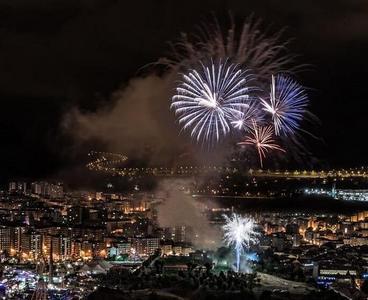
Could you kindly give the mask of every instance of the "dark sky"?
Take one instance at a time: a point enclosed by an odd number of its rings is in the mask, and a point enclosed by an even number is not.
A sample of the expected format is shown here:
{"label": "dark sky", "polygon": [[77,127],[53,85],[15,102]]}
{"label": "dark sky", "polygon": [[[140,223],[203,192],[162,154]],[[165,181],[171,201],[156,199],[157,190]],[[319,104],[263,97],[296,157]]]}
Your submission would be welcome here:
{"label": "dark sky", "polygon": [[60,128],[64,116],[73,108],[78,108],[82,111],[93,111],[109,102],[111,93],[136,74],[138,69],[164,55],[168,49],[167,42],[176,39],[181,32],[191,32],[201,21],[212,13],[225,20],[230,10],[238,21],[252,13],[276,30],[286,27],[285,37],[293,38],[290,47],[291,52],[299,54],[298,62],[311,64],[310,70],[301,74],[303,84],[314,89],[310,92],[311,109],[323,122],[316,132],[326,141],[312,146],[312,150],[319,159],[331,166],[358,166],[367,164],[366,154],[368,145],[365,141],[368,125],[367,121],[368,39],[368,4],[366,0],[283,1],[211,0],[191,1],[153,0],[149,1],[101,0],[66,1],[62,0],[1,0],[0,5],[0,98],[2,102],[0,113],[0,132],[2,144],[0,152],[0,181],[15,177],[41,177],[57,174],[60,170],[71,167],[76,163],[73,142]]}

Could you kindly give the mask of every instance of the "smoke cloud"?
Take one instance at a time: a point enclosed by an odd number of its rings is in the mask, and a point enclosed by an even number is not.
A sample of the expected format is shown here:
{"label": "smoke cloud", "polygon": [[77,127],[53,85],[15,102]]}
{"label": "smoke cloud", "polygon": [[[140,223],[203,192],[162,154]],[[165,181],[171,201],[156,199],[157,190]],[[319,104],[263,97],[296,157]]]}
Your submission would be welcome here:
{"label": "smoke cloud", "polygon": [[170,160],[174,157],[186,151],[188,146],[188,141],[184,134],[179,137],[179,132],[173,115],[170,111],[170,97],[172,80],[169,76],[161,77],[154,75],[150,75],[145,77],[133,78],[128,85],[113,93],[112,98],[112,105],[108,107],[103,107],[92,113],[83,113],[76,108],[68,114],[65,123],[69,132],[72,134],[77,142],[82,143],[95,140],[102,142],[111,151],[123,152],[131,158],[136,158],[144,156],[148,151],[150,159],[155,161],[155,163]]}
{"label": "smoke cloud", "polygon": [[193,241],[194,245],[200,248],[211,249],[215,249],[221,244],[221,232],[218,228],[211,225],[207,219],[202,213],[198,203],[195,200],[190,194],[185,192],[191,184],[190,180],[167,179],[160,182],[160,183],[156,191],[156,196],[164,199],[164,201],[158,208],[158,222],[161,227],[183,226],[183,225],[192,227],[194,233],[197,237]]}

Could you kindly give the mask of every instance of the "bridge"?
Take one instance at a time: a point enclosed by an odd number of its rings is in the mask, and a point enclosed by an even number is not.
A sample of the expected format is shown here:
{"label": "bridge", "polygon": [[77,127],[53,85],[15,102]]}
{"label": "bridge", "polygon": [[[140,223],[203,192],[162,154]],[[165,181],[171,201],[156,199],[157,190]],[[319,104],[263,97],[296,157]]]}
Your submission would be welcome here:
{"label": "bridge", "polygon": [[[201,166],[179,165],[172,167],[161,166],[153,167],[126,167],[124,165],[128,159],[124,154],[92,151],[87,154],[92,160],[85,166],[91,171],[96,171],[105,173],[113,176],[130,177],[142,177],[146,176],[169,177],[184,177],[199,176],[215,174],[233,174],[241,172],[238,168],[229,166],[221,166],[213,165]],[[250,169],[244,172],[243,175],[258,178],[273,178],[296,179],[313,179],[344,178],[359,178],[368,179],[368,169],[363,168],[357,169],[323,170],[298,170],[286,171],[276,170]]]}
{"label": "bridge", "polygon": [[320,178],[322,179],[335,178],[368,178],[368,170],[362,168],[359,169],[352,169],[330,170],[319,170],[321,171],[311,170],[307,171],[307,170],[280,171],[276,170],[277,171],[267,170],[250,170],[249,174],[254,177],[261,177],[284,178],[316,179]]}

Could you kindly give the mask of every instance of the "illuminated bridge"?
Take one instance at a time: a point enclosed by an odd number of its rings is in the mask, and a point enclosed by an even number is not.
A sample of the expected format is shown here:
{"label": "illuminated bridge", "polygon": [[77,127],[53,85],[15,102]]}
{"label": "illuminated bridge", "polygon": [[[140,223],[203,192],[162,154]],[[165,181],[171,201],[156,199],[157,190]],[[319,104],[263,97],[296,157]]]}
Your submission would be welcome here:
{"label": "illuminated bridge", "polygon": [[[210,166],[180,166],[180,165],[173,167],[127,167],[123,164],[129,159],[124,154],[92,151],[87,154],[91,160],[86,166],[90,171],[96,171],[103,172],[107,174],[115,176],[130,177],[152,176],[163,177],[186,177],[210,174],[232,174],[240,172],[238,168],[227,166],[218,166],[214,165]],[[292,170],[294,171],[264,170],[260,169],[256,170],[251,169],[244,174],[251,177],[262,178],[298,179],[310,179],[347,178],[368,178],[368,170],[363,168],[358,169],[324,170]]]}
{"label": "illuminated bridge", "polygon": [[329,170],[328,171],[322,170],[318,171],[314,170],[309,171],[305,170],[283,171],[259,170],[250,170],[249,173],[254,177],[261,177],[284,178],[303,178],[308,179],[308,178],[312,179],[323,178],[321,179],[328,178],[368,178],[368,170],[361,168],[359,169],[353,169]]}
{"label": "illuminated bridge", "polygon": [[102,172],[115,176],[129,177],[150,176],[166,177],[175,176],[191,176],[208,174],[219,173],[217,174],[228,173],[234,173],[238,172],[238,169],[233,167],[219,166],[180,166],[180,165],[173,167],[125,167],[124,164],[128,159],[124,154],[104,152],[91,151],[87,154],[90,160],[86,165],[88,170]]}
{"label": "illuminated bridge", "polygon": [[93,151],[89,151],[88,155],[91,161],[86,165],[87,168],[92,171],[97,171],[114,172],[119,170],[116,166],[125,162],[128,158],[128,157],[122,154],[116,153],[103,152]]}

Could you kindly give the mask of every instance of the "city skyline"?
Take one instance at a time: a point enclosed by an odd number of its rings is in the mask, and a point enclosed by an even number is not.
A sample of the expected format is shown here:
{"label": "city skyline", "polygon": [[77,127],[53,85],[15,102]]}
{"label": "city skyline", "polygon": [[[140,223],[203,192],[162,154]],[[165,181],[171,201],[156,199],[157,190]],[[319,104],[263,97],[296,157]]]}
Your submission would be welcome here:
{"label": "city skyline", "polygon": [[[227,198],[219,201],[211,187],[199,190],[194,186],[187,190],[189,182],[172,178],[154,192],[127,193],[65,190],[61,182],[9,182],[8,191],[2,191],[0,197],[0,241],[1,261],[3,266],[1,278],[6,297],[19,297],[20,293],[36,296],[45,295],[57,295],[71,299],[78,297],[85,299],[102,296],[106,291],[97,287],[101,284],[108,288],[120,289],[114,297],[128,289],[139,291],[142,286],[152,286],[159,291],[163,287],[150,277],[137,284],[142,273],[154,273],[157,278],[163,278],[162,285],[168,284],[173,273],[178,272],[182,277],[192,273],[191,266],[199,265],[199,274],[211,271],[215,277],[226,271],[228,280],[233,276],[244,276],[244,285],[252,297],[267,295],[299,299],[300,295],[318,298],[326,296],[327,290],[348,297],[362,289],[359,295],[366,295],[362,287],[368,274],[368,266],[366,262],[368,242],[368,204],[366,199],[334,198],[334,195],[311,195],[308,191],[317,191],[319,186],[326,187],[347,180],[351,186],[363,179],[356,177],[350,181],[346,173],[326,173],[321,177],[297,177],[302,172],[287,179],[284,173],[259,174],[249,180],[247,191],[253,191],[248,200],[242,196]],[[235,256],[231,240],[238,235],[238,221],[244,245]],[[207,292],[220,297],[226,288],[209,285]],[[134,280],[126,278],[123,273],[127,268],[139,273]],[[221,232],[228,222],[227,239],[221,239]],[[254,203],[263,200],[268,201],[261,211]],[[288,210],[280,209],[279,202],[286,202],[291,205]],[[313,205],[321,201],[331,203],[319,208]],[[310,187],[304,196],[298,186]],[[242,290],[241,286],[236,285],[231,289]],[[253,273],[255,282],[248,282]],[[174,295],[178,292],[173,289],[168,295]],[[245,231],[248,225],[251,229],[249,234]],[[351,290],[344,290],[350,284]],[[144,288],[143,295],[149,295]],[[236,219],[244,215],[246,219]],[[232,269],[240,275],[232,274]],[[300,200],[305,197],[306,203]]]}

